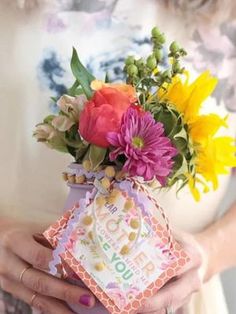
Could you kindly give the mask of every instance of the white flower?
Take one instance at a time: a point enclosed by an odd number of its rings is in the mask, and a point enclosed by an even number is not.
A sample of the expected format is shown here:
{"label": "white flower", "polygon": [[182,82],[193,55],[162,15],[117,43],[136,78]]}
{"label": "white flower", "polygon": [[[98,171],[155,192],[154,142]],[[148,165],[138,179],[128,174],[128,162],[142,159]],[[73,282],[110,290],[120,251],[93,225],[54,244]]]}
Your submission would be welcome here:
{"label": "white flower", "polygon": [[74,97],[68,95],[65,95],[61,96],[57,103],[57,104],[61,111],[67,115],[76,122],[78,122],[80,114],[80,113],[84,108],[85,102],[86,104],[87,99],[85,95],[81,95]]}
{"label": "white flower", "polygon": [[44,123],[43,123],[36,126],[36,129],[33,135],[34,135],[38,142],[42,142],[48,146],[50,148],[55,149],[61,152],[68,152],[66,143],[61,135],[52,125]]}
{"label": "white flower", "polygon": [[55,131],[54,127],[48,124],[40,124],[36,126],[36,129],[33,135],[37,140],[37,141],[41,142],[45,142],[49,141],[55,137],[57,136],[56,129]]}
{"label": "white flower", "polygon": [[59,115],[54,118],[51,123],[54,128],[61,132],[64,132],[70,129],[75,123],[76,122],[72,120],[66,116],[62,115]]}

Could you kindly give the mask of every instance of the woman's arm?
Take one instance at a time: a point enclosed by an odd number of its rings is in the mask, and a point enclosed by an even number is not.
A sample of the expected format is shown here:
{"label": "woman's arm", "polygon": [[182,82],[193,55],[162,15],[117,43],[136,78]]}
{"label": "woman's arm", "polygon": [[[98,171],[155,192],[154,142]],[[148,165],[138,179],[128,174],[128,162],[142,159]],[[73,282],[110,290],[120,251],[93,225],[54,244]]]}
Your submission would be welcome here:
{"label": "woman's arm", "polygon": [[208,257],[208,262],[207,269],[204,280],[206,281],[214,275],[232,267],[236,266],[236,247],[234,243],[236,238],[236,201],[223,217],[211,225],[195,237],[200,244],[200,245],[206,253]]}

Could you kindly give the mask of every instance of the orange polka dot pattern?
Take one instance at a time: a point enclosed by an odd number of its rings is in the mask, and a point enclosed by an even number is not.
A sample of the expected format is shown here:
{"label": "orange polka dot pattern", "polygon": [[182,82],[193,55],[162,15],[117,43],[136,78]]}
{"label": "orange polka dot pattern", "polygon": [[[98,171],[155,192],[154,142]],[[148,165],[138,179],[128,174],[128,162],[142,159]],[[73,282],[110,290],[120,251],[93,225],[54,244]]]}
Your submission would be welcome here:
{"label": "orange polka dot pattern", "polygon": [[[80,264],[73,256],[68,250],[61,257],[64,263],[66,263],[75,273],[87,286],[107,309],[110,313],[115,314],[131,314],[135,313],[137,309],[141,307],[144,303],[146,299],[156,294],[161,287],[168,281],[175,276],[176,276],[181,269],[189,260],[187,255],[182,248],[181,245],[174,240],[172,254],[176,257],[174,261],[161,275],[156,281],[149,285],[145,291],[141,293],[130,303],[121,311],[115,304],[97,284],[90,276]],[[53,225],[49,229],[44,232],[44,235],[53,247],[56,247],[57,243],[60,238],[61,234],[65,228],[69,219],[73,217],[73,209],[67,212]],[[168,243],[169,236],[167,231],[163,227],[153,216],[152,218],[152,222],[154,230],[158,236],[159,236],[163,243]]]}

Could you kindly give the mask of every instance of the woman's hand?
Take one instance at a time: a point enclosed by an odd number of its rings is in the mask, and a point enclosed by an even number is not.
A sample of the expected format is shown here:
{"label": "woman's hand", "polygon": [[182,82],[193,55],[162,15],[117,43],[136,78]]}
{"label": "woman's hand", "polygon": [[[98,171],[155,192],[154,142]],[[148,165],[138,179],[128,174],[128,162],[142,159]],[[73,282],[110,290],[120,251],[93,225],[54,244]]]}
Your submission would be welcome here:
{"label": "woman's hand", "polygon": [[[72,314],[66,303],[76,304],[85,306],[89,308],[94,306],[95,302],[94,296],[87,290],[67,283],[46,273],[49,263],[52,259],[52,250],[38,243],[35,236],[36,233],[41,232],[40,228],[30,224],[25,224],[9,221],[5,221],[1,218],[0,227],[0,287],[5,291],[11,294],[15,297],[29,304],[31,303],[32,297],[36,292],[37,294],[33,302],[33,306],[44,313],[61,314]],[[32,267],[26,270],[20,279],[23,270],[32,265]]]}
{"label": "woman's hand", "polygon": [[193,293],[199,291],[205,277],[205,273],[207,262],[206,256],[196,240],[192,235],[188,234],[181,234],[176,237],[182,245],[186,253],[187,253],[191,260],[181,271],[178,276],[165,285],[156,295],[148,299],[142,308],[138,310],[138,313],[143,314],[167,314],[167,308],[172,309],[175,311],[179,309],[188,303]]}

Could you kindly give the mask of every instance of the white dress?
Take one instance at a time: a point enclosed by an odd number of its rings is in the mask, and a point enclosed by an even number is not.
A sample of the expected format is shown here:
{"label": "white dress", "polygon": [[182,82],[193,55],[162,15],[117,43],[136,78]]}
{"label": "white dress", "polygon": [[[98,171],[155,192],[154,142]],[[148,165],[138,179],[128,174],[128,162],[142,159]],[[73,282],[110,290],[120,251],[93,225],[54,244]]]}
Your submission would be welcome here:
{"label": "white dress", "polygon": [[[138,55],[149,53],[150,45],[147,39],[153,26],[157,25],[166,33],[169,40],[178,39],[189,52],[189,65],[195,73],[207,66],[220,76],[220,90],[210,101],[210,106],[223,114],[227,111],[225,105],[230,102],[224,93],[224,88],[229,87],[232,68],[227,62],[226,57],[235,63],[235,59],[231,58],[222,51],[217,52],[223,58],[219,64],[211,64],[216,48],[204,36],[216,36],[222,43],[218,48],[224,45],[227,53],[235,48],[230,38],[230,32],[222,34],[217,31],[200,29],[194,32],[187,27],[184,21],[166,13],[156,0],[117,0],[97,1],[84,0],[82,1],[56,1],[62,5],[44,11],[27,13],[17,10],[1,8],[0,33],[1,56],[0,61],[1,76],[0,81],[0,138],[1,152],[0,175],[0,214],[27,220],[33,220],[48,224],[56,219],[59,215],[66,197],[67,189],[61,179],[61,173],[72,160],[69,156],[57,153],[36,142],[32,137],[34,126],[46,115],[56,109],[48,101],[50,96],[59,96],[72,82],[69,65],[72,45],[77,48],[82,60],[99,78],[103,78],[107,68],[111,68],[109,75],[111,79],[121,79],[121,64],[124,56],[130,53]],[[218,192],[210,192],[197,204],[187,190],[183,190],[176,199],[175,191],[157,194],[158,199],[167,212],[174,227],[190,232],[199,231],[212,222],[218,214],[218,206],[227,186],[228,177],[223,177]],[[193,296],[186,313],[191,314],[226,314],[227,310],[219,278],[215,277],[208,283],[204,285],[201,291]],[[236,126],[232,122],[231,135],[235,132]],[[231,113],[229,119],[233,121],[236,117]],[[222,75],[222,69],[226,74]]]}

